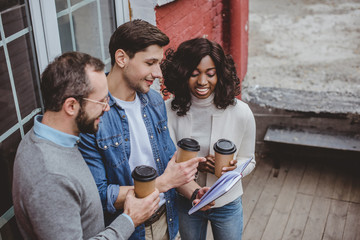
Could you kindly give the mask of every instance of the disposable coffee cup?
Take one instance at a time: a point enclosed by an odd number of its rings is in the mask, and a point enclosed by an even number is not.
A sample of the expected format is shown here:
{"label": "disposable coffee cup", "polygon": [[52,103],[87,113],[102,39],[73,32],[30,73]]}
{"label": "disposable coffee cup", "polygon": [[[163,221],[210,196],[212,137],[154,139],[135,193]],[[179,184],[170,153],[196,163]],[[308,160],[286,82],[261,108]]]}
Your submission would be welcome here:
{"label": "disposable coffee cup", "polygon": [[194,139],[190,138],[184,138],[177,142],[178,149],[176,162],[178,162],[178,163],[186,161],[197,156],[198,151],[200,150],[200,146],[198,142]]}
{"label": "disposable coffee cup", "polygon": [[155,180],[157,176],[157,172],[156,171],[153,167],[144,165],[142,165],[135,167],[135,168],[132,172],[132,177],[134,180],[134,186],[135,196],[138,198],[143,198],[149,195],[153,192],[155,191]]}
{"label": "disposable coffee cup", "polygon": [[215,152],[215,176],[220,177],[221,177],[222,168],[225,167],[229,167],[230,165],[230,161],[233,160],[234,153],[235,153],[237,149],[235,144],[231,141],[226,139],[219,139],[214,145],[213,147]]}

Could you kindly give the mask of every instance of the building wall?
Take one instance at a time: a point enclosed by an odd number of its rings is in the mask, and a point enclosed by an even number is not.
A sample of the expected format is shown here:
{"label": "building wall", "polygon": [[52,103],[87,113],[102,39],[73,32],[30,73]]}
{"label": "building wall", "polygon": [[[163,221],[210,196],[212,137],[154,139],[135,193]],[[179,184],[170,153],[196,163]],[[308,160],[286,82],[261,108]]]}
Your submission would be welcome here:
{"label": "building wall", "polygon": [[227,31],[224,19],[227,19],[226,6],[225,0],[177,0],[173,2],[156,8],[156,23],[158,28],[159,28],[170,37],[170,43],[168,47],[176,48],[183,41],[196,37],[201,37],[205,36],[209,39],[217,42],[227,49],[227,45],[224,46],[224,35],[226,35]]}
{"label": "building wall", "polygon": [[[231,54],[235,62],[238,76],[242,82],[247,72],[248,46],[248,24],[249,4],[248,0],[177,0],[175,1],[155,8],[156,14],[156,23],[158,27],[170,37],[170,43],[168,47],[176,49],[179,44],[184,41],[196,37],[206,37],[219,43],[224,49],[226,53]],[[241,98],[240,94],[237,98]]]}

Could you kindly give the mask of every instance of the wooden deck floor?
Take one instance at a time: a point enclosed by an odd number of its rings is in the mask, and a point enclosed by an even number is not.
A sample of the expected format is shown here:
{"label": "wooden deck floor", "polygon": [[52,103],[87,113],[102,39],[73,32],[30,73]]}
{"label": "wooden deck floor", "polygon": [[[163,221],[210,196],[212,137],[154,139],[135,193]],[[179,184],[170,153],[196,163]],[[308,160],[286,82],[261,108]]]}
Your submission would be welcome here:
{"label": "wooden deck floor", "polygon": [[282,160],[278,177],[273,176],[272,160],[266,157],[258,158],[257,166],[252,174],[245,178],[243,182],[244,186],[243,204],[244,210],[244,227],[243,240],[254,240],[259,239],[263,240],[298,239],[308,240],[333,239],[339,240],[360,239],[360,168],[354,159],[341,159],[337,160],[319,159],[302,160],[298,159],[286,159]]}
{"label": "wooden deck floor", "polygon": [[[243,179],[244,193],[243,197],[244,219],[244,225],[243,240],[287,240],[291,239],[314,240],[330,239],[339,240],[360,239],[360,166],[355,159],[348,159],[330,160],[322,158],[305,160],[288,158],[281,161],[281,166],[278,176],[274,178],[273,160],[265,156],[258,156],[256,169],[249,175]],[[209,230],[207,239],[213,239]]]}

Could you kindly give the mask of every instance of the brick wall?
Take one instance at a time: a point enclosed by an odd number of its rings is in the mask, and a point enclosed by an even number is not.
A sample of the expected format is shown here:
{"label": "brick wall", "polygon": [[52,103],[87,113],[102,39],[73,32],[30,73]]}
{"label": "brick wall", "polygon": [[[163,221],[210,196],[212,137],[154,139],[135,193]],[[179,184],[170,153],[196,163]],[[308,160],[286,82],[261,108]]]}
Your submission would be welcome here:
{"label": "brick wall", "polygon": [[227,1],[221,0],[177,0],[173,2],[157,8],[155,9],[156,13],[156,21],[157,25],[162,31],[168,35],[170,39],[170,43],[168,47],[176,48],[182,42],[189,39],[206,35],[208,39],[216,41],[220,44],[227,50],[228,49],[227,40],[225,45],[224,42],[224,38],[227,34],[227,28],[228,24],[224,25],[227,18],[226,10],[229,9],[225,6]]}

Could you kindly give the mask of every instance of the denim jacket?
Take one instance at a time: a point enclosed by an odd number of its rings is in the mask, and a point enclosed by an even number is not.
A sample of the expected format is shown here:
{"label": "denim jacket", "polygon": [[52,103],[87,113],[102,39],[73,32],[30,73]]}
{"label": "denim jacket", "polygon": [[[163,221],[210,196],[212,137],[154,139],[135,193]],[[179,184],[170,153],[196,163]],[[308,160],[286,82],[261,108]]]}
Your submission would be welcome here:
{"label": "denim jacket", "polygon": [[[107,225],[119,215],[124,210],[116,210],[113,205],[119,193],[119,186],[132,186],[133,184],[129,162],[130,152],[130,135],[128,121],[125,111],[116,102],[109,92],[110,101],[109,99],[110,110],[101,117],[98,130],[96,134],[81,134],[81,139],[79,148],[93,175],[98,188],[105,215],[105,222]],[[153,153],[153,157],[157,167],[159,177],[164,171],[168,162],[173,155],[176,149],[170,137],[167,125],[167,117],[165,105],[163,100],[159,93],[151,89],[147,94],[138,93],[141,103],[141,111],[148,134]],[[170,239],[174,239],[178,229],[178,221],[177,210],[175,202],[175,189],[171,189],[165,193],[168,226]],[[136,228],[130,239],[145,239],[145,230],[144,223]]]}

